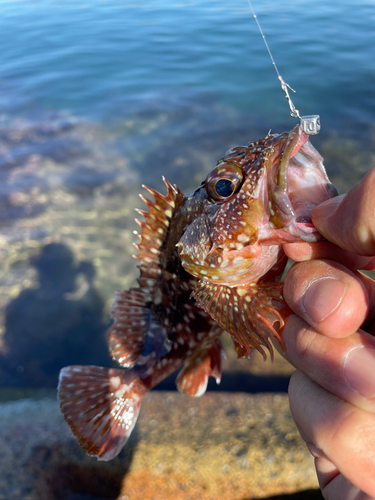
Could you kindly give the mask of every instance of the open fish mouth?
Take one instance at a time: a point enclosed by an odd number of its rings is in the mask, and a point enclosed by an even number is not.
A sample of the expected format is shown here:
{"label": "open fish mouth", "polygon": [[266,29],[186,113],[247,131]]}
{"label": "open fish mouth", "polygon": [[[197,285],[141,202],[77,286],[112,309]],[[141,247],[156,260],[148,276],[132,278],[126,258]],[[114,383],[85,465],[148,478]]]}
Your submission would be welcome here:
{"label": "open fish mouth", "polygon": [[286,231],[292,236],[310,242],[314,242],[320,239],[320,235],[316,230],[311,219],[311,212],[319,204],[339,194],[336,189],[330,182],[323,164],[323,159],[316,149],[312,146],[307,135],[297,125],[289,134],[284,147],[276,176],[276,184],[271,178],[269,194],[272,210],[270,216],[271,225]]}
{"label": "open fish mouth", "polygon": [[321,156],[310,143],[309,138],[298,125],[288,133],[269,135],[244,147],[234,148],[218,161],[217,165],[208,175],[205,182],[188,198],[186,204],[187,210],[195,211],[196,215],[187,226],[177,246],[182,265],[193,276],[228,286],[243,285],[261,277],[276,266],[283,260],[282,244],[300,241],[315,242],[322,238],[311,221],[311,212],[319,204],[338,194],[328,179]]}

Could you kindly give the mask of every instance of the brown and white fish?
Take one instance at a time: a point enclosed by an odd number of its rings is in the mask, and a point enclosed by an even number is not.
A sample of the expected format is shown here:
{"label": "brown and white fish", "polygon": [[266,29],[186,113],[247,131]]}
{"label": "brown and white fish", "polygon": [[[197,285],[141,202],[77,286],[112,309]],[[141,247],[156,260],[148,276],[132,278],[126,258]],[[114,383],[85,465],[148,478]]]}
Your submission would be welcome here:
{"label": "brown and white fish", "polygon": [[112,310],[114,323],[108,332],[108,346],[113,357],[124,369],[110,369],[93,366],[70,366],[61,370],[59,386],[60,408],[73,433],[87,452],[103,460],[109,460],[118,454],[128,439],[137,419],[142,398],[154,386],[183,365],[176,381],[178,389],[186,395],[199,396],[205,392],[209,375],[221,382],[221,349],[220,339],[223,329],[230,333],[240,356],[249,356],[254,347],[264,354],[264,346],[273,352],[268,339],[273,336],[279,340],[285,316],[290,313],[282,298],[282,284],[278,282],[287,261],[282,248],[282,243],[302,240],[317,241],[320,237],[311,222],[310,213],[316,205],[337,194],[326,174],[321,157],[309,142],[307,135],[297,125],[290,133],[270,134],[246,147],[237,147],[227,152],[199,187],[187,197],[166,181],[167,191],[166,197],[146,187],[154,202],[142,197],[148,207],[148,212],[140,211],[145,220],[139,223],[141,228],[138,258],[140,262],[139,287],[116,293]]}

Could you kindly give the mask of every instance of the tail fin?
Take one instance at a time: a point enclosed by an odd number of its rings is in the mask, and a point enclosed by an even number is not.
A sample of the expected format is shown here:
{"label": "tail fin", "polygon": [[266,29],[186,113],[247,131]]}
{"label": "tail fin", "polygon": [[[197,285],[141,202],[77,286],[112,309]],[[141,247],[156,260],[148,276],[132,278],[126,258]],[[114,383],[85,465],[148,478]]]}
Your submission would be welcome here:
{"label": "tail fin", "polygon": [[62,369],[60,373],[58,392],[61,410],[74,435],[78,440],[81,447],[87,451],[89,455],[96,455],[99,460],[110,460],[118,454],[127,441],[133,429],[137,419],[143,394],[143,388],[138,383],[138,378],[134,370],[127,370],[110,369],[94,366],[69,366]]}

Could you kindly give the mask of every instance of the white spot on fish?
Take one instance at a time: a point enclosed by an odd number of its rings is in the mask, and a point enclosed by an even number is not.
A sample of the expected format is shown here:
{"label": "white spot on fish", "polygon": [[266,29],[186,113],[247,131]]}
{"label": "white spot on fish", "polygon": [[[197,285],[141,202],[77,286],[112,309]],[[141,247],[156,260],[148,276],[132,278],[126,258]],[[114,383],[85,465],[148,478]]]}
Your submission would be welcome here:
{"label": "white spot on fish", "polygon": [[250,237],[245,234],[240,234],[239,236],[238,234],[237,240],[244,243],[249,241],[250,239]]}
{"label": "white spot on fish", "polygon": [[114,376],[116,377],[111,377],[110,380],[111,389],[115,390],[116,389],[120,386],[121,380],[119,376]]}

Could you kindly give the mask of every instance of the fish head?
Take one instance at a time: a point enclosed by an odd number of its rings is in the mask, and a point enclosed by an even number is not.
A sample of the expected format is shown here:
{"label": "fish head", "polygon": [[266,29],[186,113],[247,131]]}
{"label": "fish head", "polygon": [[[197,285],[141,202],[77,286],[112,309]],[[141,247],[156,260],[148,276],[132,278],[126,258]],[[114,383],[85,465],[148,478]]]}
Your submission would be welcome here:
{"label": "fish head", "polygon": [[314,207],[337,194],[326,173],[320,155],[311,144],[308,137],[298,125],[292,131],[281,134],[271,134],[245,147],[237,147],[230,150],[221,158],[202,184],[186,199],[184,210],[194,215],[189,220],[177,245],[183,267],[192,275],[211,282],[231,286],[242,285],[259,279],[273,269],[274,277],[282,271],[286,261],[281,245],[286,242],[305,241],[318,241],[321,237],[311,222],[311,212]]}

